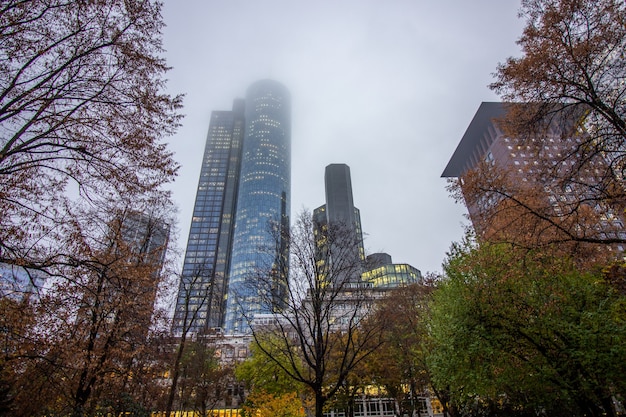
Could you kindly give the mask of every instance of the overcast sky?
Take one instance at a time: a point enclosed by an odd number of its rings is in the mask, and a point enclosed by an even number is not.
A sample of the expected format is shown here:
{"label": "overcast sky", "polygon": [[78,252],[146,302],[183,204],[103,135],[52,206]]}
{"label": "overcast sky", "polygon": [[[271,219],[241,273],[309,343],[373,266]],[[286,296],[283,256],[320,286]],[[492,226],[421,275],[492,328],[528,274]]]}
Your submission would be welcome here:
{"label": "overcast sky", "polygon": [[324,205],[324,168],[332,162],[350,165],[355,205],[360,209],[367,253],[388,252],[396,263],[408,263],[424,272],[438,272],[452,242],[462,239],[466,209],[450,198],[442,172],[481,102],[500,100],[488,87],[497,64],[520,53],[516,43],[524,23],[518,19],[519,0],[315,0],[165,0],[163,13],[165,22],[164,43],[168,64],[174,68],[168,73],[168,91],[185,94],[183,124],[170,144],[181,167],[174,188],[174,200],[179,208],[178,245],[185,249],[210,114],[214,110],[231,110],[233,98],[243,98],[250,83],[267,77],[283,83],[292,93],[292,215]]}

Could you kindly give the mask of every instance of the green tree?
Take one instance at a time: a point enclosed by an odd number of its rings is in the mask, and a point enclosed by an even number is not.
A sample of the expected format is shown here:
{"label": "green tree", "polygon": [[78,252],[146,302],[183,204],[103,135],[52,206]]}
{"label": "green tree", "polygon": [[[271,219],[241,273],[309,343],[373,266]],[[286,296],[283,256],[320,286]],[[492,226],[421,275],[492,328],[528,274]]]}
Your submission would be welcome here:
{"label": "green tree", "polygon": [[[235,375],[239,381],[244,382],[246,389],[252,392],[259,390],[272,395],[280,395],[290,393],[297,393],[302,394],[302,387],[295,384],[293,380],[275,361],[280,359],[280,352],[275,352],[271,355],[276,359],[271,359],[259,346],[257,342],[252,342],[250,346],[250,356],[244,361],[238,364],[235,369]],[[267,346],[272,346],[268,342]]]}
{"label": "green tree", "polygon": [[274,352],[274,360],[268,357],[255,341],[250,344],[250,356],[244,361],[236,365],[235,374],[237,380],[244,383],[245,389],[248,393],[243,408],[245,415],[253,416],[258,412],[262,416],[278,415],[291,416],[304,416],[304,410],[303,403],[307,401],[306,395],[307,391],[305,386],[295,383],[291,377],[274,361],[280,358],[280,352]]}
{"label": "green tree", "polygon": [[604,280],[600,272],[581,272],[568,259],[556,257],[546,251],[523,251],[503,244],[495,245],[466,243],[454,247],[445,266],[445,277],[434,295],[430,326],[434,345],[428,360],[435,385],[450,392],[452,408],[470,413],[478,411],[514,415],[534,415],[539,412],[556,415],[616,416],[613,399],[623,400],[625,391],[626,325],[619,312],[624,300]]}

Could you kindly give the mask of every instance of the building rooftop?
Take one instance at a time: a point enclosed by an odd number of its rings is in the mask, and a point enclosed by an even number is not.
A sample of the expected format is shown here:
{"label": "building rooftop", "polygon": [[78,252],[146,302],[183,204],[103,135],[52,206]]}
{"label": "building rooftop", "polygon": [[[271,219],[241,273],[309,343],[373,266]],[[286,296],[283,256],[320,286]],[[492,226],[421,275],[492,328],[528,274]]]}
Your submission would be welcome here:
{"label": "building rooftop", "polygon": [[467,129],[441,176],[445,178],[450,177],[459,177],[473,165],[477,161],[472,161],[471,157],[475,154],[475,150],[479,147],[482,139],[489,126],[493,124],[494,119],[501,118],[506,113],[505,103],[499,102],[482,102]]}

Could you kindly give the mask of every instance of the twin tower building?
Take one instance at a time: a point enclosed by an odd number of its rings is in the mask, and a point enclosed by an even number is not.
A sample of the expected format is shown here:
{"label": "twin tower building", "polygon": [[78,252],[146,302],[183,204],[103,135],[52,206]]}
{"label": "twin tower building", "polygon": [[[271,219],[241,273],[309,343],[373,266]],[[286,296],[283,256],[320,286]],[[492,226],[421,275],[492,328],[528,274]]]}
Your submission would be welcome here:
{"label": "twin tower building", "polygon": [[[176,335],[185,332],[201,333],[214,328],[221,328],[227,333],[247,333],[249,329],[247,319],[258,313],[269,313],[259,301],[258,289],[250,282],[258,271],[285,270],[273,267],[288,259],[288,246],[283,233],[271,233],[270,229],[289,230],[291,137],[290,94],[284,86],[272,80],[261,80],[248,87],[245,100],[235,100],[231,111],[214,111],[211,116],[179,289],[172,330]],[[364,259],[359,212],[353,205],[349,166],[342,164],[332,164],[325,168],[326,204],[316,209],[314,215],[317,224],[328,222],[350,225],[356,235],[355,256]]]}
{"label": "twin tower building", "polygon": [[[289,225],[290,197],[291,116],[290,94],[284,86],[272,80],[261,80],[248,87],[245,100],[235,99],[232,111],[216,111],[212,112],[204,153],[173,322],[173,333],[189,332],[200,333],[212,328],[222,328],[229,333],[246,332],[247,324],[242,313],[251,314],[262,312],[255,296],[246,284],[252,270],[275,260],[267,257],[287,257],[288,253],[260,253],[259,247],[271,244],[272,237],[268,232],[268,223],[273,222]],[[278,244],[283,251],[287,250],[286,244]]]}
{"label": "twin tower building", "polygon": [[[290,94],[284,86],[272,80],[261,80],[248,87],[245,100],[235,100],[231,111],[216,111],[212,112],[204,153],[173,322],[173,333],[191,332],[198,333],[214,328],[222,328],[228,333],[248,332],[247,318],[257,313],[265,313],[252,286],[248,282],[256,271],[288,258],[288,243],[280,241],[284,235],[268,233],[269,224],[285,229],[289,228],[291,153],[291,135]],[[274,248],[274,252],[259,250],[263,247]],[[348,170],[348,182],[340,187],[350,187]]]}
{"label": "twin tower building", "polygon": [[[212,111],[200,175],[172,328],[174,334],[201,333],[220,327],[227,334],[249,333],[249,321],[256,314],[272,313],[266,303],[261,303],[263,285],[254,285],[260,274],[270,274],[270,280],[287,280],[285,264],[289,257],[285,231],[289,230],[291,153],[291,135],[290,94],[284,86],[272,80],[261,80],[249,87],[244,100],[235,100],[231,111]],[[365,259],[359,210],[354,207],[349,166],[343,164],[331,164],[326,167],[325,176],[326,204],[314,210],[313,217],[315,225],[334,224],[347,228],[352,243],[348,252],[342,252],[343,262],[360,263]],[[390,255],[381,253],[367,256],[366,269],[348,277],[382,290],[421,281],[421,272],[407,264],[392,264]]]}

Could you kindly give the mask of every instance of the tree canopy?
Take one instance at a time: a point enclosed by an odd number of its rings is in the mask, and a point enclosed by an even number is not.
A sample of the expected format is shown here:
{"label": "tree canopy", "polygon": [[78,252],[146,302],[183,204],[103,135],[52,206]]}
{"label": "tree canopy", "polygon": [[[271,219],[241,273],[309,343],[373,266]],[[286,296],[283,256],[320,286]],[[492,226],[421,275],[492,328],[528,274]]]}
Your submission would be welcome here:
{"label": "tree canopy", "polygon": [[520,15],[527,23],[518,42],[522,53],[520,57],[512,57],[498,66],[491,87],[507,104],[507,114],[498,123],[513,158],[517,158],[519,166],[512,166],[508,173],[485,162],[465,177],[463,186],[465,197],[471,201],[497,201],[484,220],[495,239],[531,246],[570,242],[570,249],[598,247],[596,254],[607,253],[607,246],[623,246],[626,241],[624,230],[626,193],[623,182],[626,133],[626,63],[623,52],[626,48],[626,5],[620,0],[523,0]]}
{"label": "tree canopy", "polygon": [[625,392],[626,328],[622,315],[625,299],[606,283],[599,271],[582,272],[568,259],[543,251],[522,251],[506,244],[456,245],[446,264],[444,279],[434,295],[431,322],[433,345],[429,363],[436,387],[450,391],[453,405],[459,410],[499,410],[511,415],[534,415],[538,412],[545,412],[549,415],[616,415],[613,399],[623,400]]}
{"label": "tree canopy", "polygon": [[[55,245],[63,231],[57,227],[65,222],[77,199],[87,204],[99,200],[138,199],[157,193],[160,186],[172,180],[178,167],[162,140],[178,127],[180,97],[171,97],[163,92],[167,67],[162,56],[160,3],[140,0],[99,2],[9,0],[0,5],[0,211],[4,214],[0,232],[0,261],[42,267],[59,260],[54,258],[62,249]],[[167,194],[161,193],[158,199],[168,199]]]}

